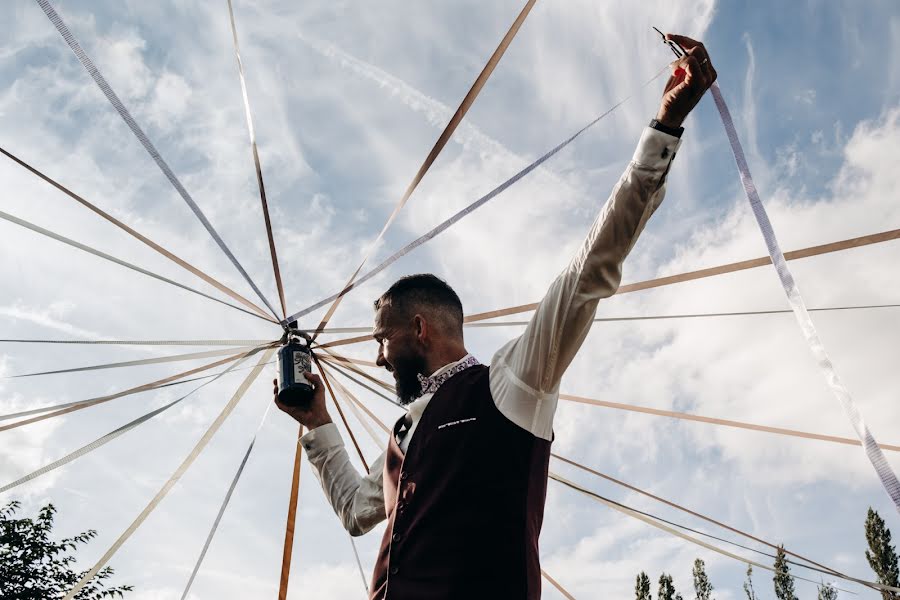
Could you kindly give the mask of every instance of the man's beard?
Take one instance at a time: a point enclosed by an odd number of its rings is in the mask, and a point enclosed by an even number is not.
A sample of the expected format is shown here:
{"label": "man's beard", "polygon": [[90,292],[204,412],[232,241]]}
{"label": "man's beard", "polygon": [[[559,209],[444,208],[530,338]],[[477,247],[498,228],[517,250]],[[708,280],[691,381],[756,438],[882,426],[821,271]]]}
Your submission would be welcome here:
{"label": "man's beard", "polygon": [[424,356],[415,354],[411,354],[401,359],[396,359],[392,366],[395,379],[397,396],[400,404],[404,406],[409,404],[422,394],[421,385],[418,376],[420,374],[426,376],[427,363]]}

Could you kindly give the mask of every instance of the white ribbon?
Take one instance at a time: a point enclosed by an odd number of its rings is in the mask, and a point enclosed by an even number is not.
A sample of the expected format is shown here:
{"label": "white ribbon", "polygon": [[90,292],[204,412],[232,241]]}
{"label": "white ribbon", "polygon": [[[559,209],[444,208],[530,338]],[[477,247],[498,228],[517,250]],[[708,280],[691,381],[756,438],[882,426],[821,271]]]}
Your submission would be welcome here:
{"label": "white ribbon", "polygon": [[777,241],[773,228],[755,186],[729,110],[717,84],[713,83],[711,91],[729,140],[744,189],[789,302],[811,351],[832,391],[844,410],[862,444],[866,454],[898,511],[900,511],[900,482],[888,463],[882,451],[866,425],[862,416],[853,401],[849,391],[841,382],[818,334]]}

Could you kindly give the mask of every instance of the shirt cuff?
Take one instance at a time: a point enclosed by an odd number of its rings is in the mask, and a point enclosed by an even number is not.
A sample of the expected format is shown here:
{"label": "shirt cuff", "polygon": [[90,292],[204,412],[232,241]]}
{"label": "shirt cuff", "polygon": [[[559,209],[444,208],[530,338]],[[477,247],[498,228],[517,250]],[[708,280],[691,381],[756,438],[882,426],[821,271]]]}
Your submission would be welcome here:
{"label": "shirt cuff", "polygon": [[303,435],[299,440],[299,442],[309,455],[310,452],[317,452],[334,447],[343,446],[343,441],[335,423],[327,423],[316,428]]}
{"label": "shirt cuff", "polygon": [[632,159],[634,163],[650,169],[665,171],[673,159],[681,143],[681,139],[647,126],[643,132]]}

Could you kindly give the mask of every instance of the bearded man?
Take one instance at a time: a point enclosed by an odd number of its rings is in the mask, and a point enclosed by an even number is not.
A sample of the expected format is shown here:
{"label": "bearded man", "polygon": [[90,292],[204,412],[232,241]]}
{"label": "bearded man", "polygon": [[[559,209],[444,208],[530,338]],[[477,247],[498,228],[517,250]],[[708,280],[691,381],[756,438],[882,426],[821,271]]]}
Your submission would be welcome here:
{"label": "bearded man", "polygon": [[450,285],[433,275],[412,275],[395,282],[376,302],[373,337],[378,344],[377,364],[393,374],[399,401],[409,410],[394,426],[386,449],[366,475],[359,474],[351,464],[340,435],[327,412],[322,384],[317,375],[305,374],[316,388],[310,410],[278,406],[310,430],[300,441],[333,509],[352,536],[363,535],[383,520],[387,521],[370,588],[370,600],[538,599],[542,591],[538,541],[543,518],[554,417],[561,378],[588,334],[599,300],[613,295],[619,286],[623,262],[664,195],[666,177],[680,143],[683,121],[717,77],[703,44],[685,37],[668,35],[688,52],[674,64],[656,117],[644,131],[632,159],[573,260],[553,282],[521,336],[505,344],[486,367],[466,350],[463,333],[463,306]]}

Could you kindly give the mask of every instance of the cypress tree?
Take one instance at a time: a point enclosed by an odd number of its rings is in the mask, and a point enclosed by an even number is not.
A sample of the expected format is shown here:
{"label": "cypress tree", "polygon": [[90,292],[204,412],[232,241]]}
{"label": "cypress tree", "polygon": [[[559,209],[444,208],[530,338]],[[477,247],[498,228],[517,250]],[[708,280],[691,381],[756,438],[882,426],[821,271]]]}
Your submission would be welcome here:
{"label": "cypress tree", "polygon": [[675,600],[681,597],[677,596],[671,575],[664,573],[659,577],[659,583],[658,600]]}
{"label": "cypress tree", "polygon": [[710,582],[705,571],[705,564],[702,559],[698,558],[694,560],[693,573],[693,580],[696,596],[696,600],[711,600],[711,595],[714,588]]}
{"label": "cypress tree", "polygon": [[783,546],[778,547],[775,564],[775,574],[773,578],[776,598],[779,600],[799,600],[795,595],[794,584],[787,561]]}
{"label": "cypress tree", "polygon": [[[877,577],[877,582],[894,587],[900,587],[900,573],[898,573],[898,557],[891,543],[891,534],[883,519],[870,506],[865,524],[865,533],[869,549],[865,553],[866,559]],[[881,591],[883,600],[895,600],[900,599],[900,595],[887,591]]]}
{"label": "cypress tree", "polygon": [[748,563],[746,574],[746,580],[743,585],[743,588],[747,597],[747,600],[758,600],[758,597],[756,596],[752,581],[752,573],[753,571],[752,566]]}
{"label": "cypress tree", "polygon": [[818,587],[818,600],[837,600],[838,596],[838,591],[832,584],[823,584]]}
{"label": "cypress tree", "polygon": [[650,589],[650,580],[646,573],[642,571],[636,578],[635,591],[635,596],[636,600],[652,600]]}

